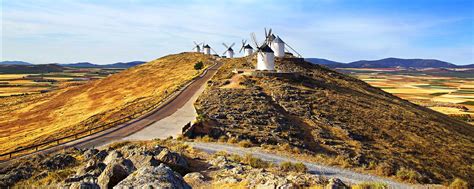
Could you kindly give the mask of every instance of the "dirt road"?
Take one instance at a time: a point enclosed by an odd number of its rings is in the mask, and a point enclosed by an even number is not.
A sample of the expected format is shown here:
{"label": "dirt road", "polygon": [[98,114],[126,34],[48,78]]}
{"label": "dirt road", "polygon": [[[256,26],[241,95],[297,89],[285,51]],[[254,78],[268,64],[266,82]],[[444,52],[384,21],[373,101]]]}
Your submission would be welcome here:
{"label": "dirt road", "polygon": [[190,145],[197,149],[199,149],[209,153],[214,153],[220,151],[224,151],[231,154],[243,155],[248,154],[252,154],[252,156],[257,157],[263,160],[270,161],[278,164],[289,161],[294,163],[298,162],[302,162],[307,166],[309,173],[326,177],[331,178],[337,178],[341,179],[344,183],[354,183],[371,182],[386,183],[389,188],[414,188],[415,186],[402,183],[394,181],[389,179],[371,175],[355,172],[347,169],[343,169],[319,164],[313,162],[301,161],[296,160],[293,158],[281,155],[262,152],[257,149],[253,148],[245,148],[223,144],[210,143],[194,142],[190,143]]}

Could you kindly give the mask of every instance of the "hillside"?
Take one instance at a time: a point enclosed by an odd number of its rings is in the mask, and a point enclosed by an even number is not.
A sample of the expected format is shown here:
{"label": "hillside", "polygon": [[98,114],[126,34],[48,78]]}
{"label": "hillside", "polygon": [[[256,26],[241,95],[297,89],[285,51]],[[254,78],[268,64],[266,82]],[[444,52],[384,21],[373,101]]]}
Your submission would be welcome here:
{"label": "hillside", "polygon": [[297,148],[323,160],[332,159],[342,166],[416,183],[449,183],[455,178],[461,178],[472,183],[474,179],[473,171],[474,159],[474,127],[466,123],[401,99],[359,80],[311,63],[298,61],[277,59],[276,68],[284,72],[293,72],[297,74],[281,74],[277,76],[251,76],[243,74],[236,75],[231,72],[235,68],[253,68],[256,61],[243,58],[225,59],[225,64],[218,72],[207,89],[199,98],[196,107],[201,119],[195,130],[196,135],[209,135],[214,138],[231,137],[240,140],[249,140],[255,144],[266,144],[282,146],[289,144],[289,149]]}
{"label": "hillside", "polygon": [[21,61],[2,61],[1,60],[0,65],[30,65],[32,64],[27,62]]}
{"label": "hillside", "polygon": [[307,58],[306,61],[316,64],[324,65],[331,68],[393,68],[397,67],[410,68],[469,68],[469,65],[464,66],[460,66],[450,63],[438,60],[432,59],[410,59],[392,58],[388,58],[377,60],[363,60],[347,63],[342,63],[324,59],[314,58]]}
{"label": "hillside", "polygon": [[159,103],[162,99],[199,74],[194,68],[194,64],[198,61],[203,61],[207,67],[211,64],[209,56],[193,53],[184,53],[175,55],[169,55],[142,65],[131,68],[99,80],[95,80],[79,86],[73,86],[42,94],[3,98],[0,99],[0,153],[11,151],[20,147],[38,143],[81,131],[101,124],[115,121],[131,115],[138,116],[148,107]]}
{"label": "hillside", "polygon": [[59,65],[67,67],[80,68],[128,68],[142,64],[147,62],[141,61],[133,61],[131,62],[121,62],[109,64],[102,65],[96,64],[91,63],[87,62],[72,63],[66,64],[59,64]]}

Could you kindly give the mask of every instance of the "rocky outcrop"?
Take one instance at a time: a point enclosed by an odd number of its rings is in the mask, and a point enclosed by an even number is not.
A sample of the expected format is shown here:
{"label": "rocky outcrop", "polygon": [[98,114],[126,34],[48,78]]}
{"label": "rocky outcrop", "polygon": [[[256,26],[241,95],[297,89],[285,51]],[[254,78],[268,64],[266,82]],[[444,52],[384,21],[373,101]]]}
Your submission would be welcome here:
{"label": "rocky outcrop", "polygon": [[113,159],[109,162],[108,162],[107,166],[103,172],[102,172],[98,178],[98,183],[101,188],[111,188],[124,179],[131,173],[135,170],[135,168],[130,160],[121,158],[116,158],[118,159]]}
{"label": "rocky outcrop", "polygon": [[10,171],[6,174],[4,174],[0,175],[0,188],[5,188],[12,185],[20,180],[30,178],[32,175],[32,171],[33,171],[31,167],[29,167],[23,166],[25,167],[21,167],[15,168]]}
{"label": "rocky outcrop", "polygon": [[189,189],[191,188],[183,179],[180,175],[176,173],[164,164],[160,164],[158,167],[148,166],[143,167],[139,169],[134,173],[116,185],[113,189],[137,188],[153,188],[176,189]]}
{"label": "rocky outcrop", "polygon": [[156,157],[155,155],[156,159],[157,159],[165,163],[182,167],[183,168],[188,168],[188,164],[185,158],[179,154],[174,152],[172,152],[167,149],[163,149]]}
{"label": "rocky outcrop", "polygon": [[62,169],[75,163],[76,161],[76,159],[72,156],[68,154],[57,154],[43,161],[42,166],[43,167],[49,170],[53,170]]}
{"label": "rocky outcrop", "polygon": [[330,182],[326,185],[325,189],[349,189],[349,187],[343,183],[340,179],[334,178],[332,178],[328,181]]}

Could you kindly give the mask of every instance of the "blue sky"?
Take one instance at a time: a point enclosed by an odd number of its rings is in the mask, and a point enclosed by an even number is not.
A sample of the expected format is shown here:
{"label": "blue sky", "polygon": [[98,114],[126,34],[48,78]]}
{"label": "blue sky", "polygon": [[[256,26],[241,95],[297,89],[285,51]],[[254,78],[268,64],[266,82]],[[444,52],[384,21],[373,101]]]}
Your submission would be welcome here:
{"label": "blue sky", "polygon": [[225,50],[221,43],[239,43],[243,38],[248,40],[250,32],[256,32],[258,38],[263,39],[263,27],[270,27],[288,43],[305,57],[317,57],[346,62],[364,59],[369,60],[389,57],[412,58],[429,58],[438,59],[458,64],[474,64],[474,1],[444,0],[314,0],[275,1],[257,0],[230,1],[196,0],[192,1],[126,0],[81,1],[51,0],[2,0],[1,60],[22,60],[35,63],[63,63],[87,61],[102,64],[122,61],[151,60],[168,54],[189,51],[193,46],[192,41],[206,41],[220,53]]}

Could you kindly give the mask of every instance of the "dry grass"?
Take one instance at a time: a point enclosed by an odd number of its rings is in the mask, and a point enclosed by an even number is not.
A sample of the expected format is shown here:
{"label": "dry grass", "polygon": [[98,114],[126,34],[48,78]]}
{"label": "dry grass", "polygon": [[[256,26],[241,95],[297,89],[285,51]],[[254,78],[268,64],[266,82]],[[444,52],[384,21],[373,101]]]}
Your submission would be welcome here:
{"label": "dry grass", "polygon": [[121,119],[130,115],[136,115],[143,114],[146,107],[152,104],[157,104],[166,96],[176,90],[201,72],[193,68],[195,62],[203,61],[206,67],[211,65],[210,56],[194,53],[183,53],[178,55],[170,55],[150,62],[146,64],[131,68],[103,79],[92,81],[80,86],[71,87],[32,97],[12,98],[0,100],[0,153],[11,151],[21,146],[27,146],[71,134],[99,125]]}

